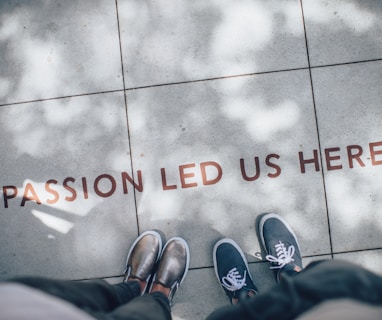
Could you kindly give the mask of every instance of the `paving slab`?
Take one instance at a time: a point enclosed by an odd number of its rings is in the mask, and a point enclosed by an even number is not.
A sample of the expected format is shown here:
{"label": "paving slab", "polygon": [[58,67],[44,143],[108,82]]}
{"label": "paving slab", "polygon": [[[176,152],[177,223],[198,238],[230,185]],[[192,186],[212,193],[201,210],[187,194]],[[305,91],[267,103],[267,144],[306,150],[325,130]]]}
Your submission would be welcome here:
{"label": "paving slab", "polygon": [[1,279],[13,276],[31,274],[57,278],[82,279],[119,275],[123,270],[128,247],[138,235],[135,215],[134,190],[131,183],[122,174],[132,176],[129,155],[129,146],[126,127],[126,113],[123,93],[105,94],[22,104],[15,106],[4,106],[0,108],[0,157],[2,165],[0,171],[1,198],[0,203],[0,217],[2,230],[0,234],[1,248],[0,275]]}
{"label": "paving slab", "polygon": [[325,179],[332,244],[334,252],[381,248],[382,230],[382,196],[380,190],[380,182],[382,178],[382,111],[381,107],[382,95],[378,85],[382,79],[382,61],[363,63],[316,69],[312,70],[320,139],[324,163]]}
{"label": "paving slab", "polygon": [[382,58],[382,3],[378,0],[353,0],[349,1],[333,0],[329,1],[323,0],[303,0],[304,15],[309,52],[311,66],[344,63]]}
{"label": "paving slab", "polygon": [[111,90],[123,89],[116,8],[114,1],[100,0],[68,1],[64,3],[60,1],[45,1],[39,0],[31,2],[17,0],[0,2],[0,104],[34,100]]}
{"label": "paving slab", "polygon": [[284,216],[294,227],[301,241],[302,249],[305,255],[330,254],[330,250],[322,176],[321,172],[315,171],[312,164],[300,165],[300,158],[310,158],[318,145],[308,70],[271,74],[127,91],[129,111],[131,143],[134,172],[142,171],[143,191],[137,193],[137,204],[139,225],[143,230],[154,228],[161,230],[168,236],[181,235],[191,244],[191,267],[204,267],[213,265],[208,249],[220,238],[228,237],[240,242],[241,247],[250,256],[249,261],[255,261],[253,257],[260,250],[255,230],[256,217],[265,212],[274,211]]}
{"label": "paving slab", "polygon": [[175,3],[166,0],[154,1],[145,1],[119,0],[118,5],[121,30],[121,39],[126,85],[129,88],[176,82],[275,70],[307,67],[306,47],[300,2],[296,0],[280,2],[276,1],[245,0],[193,1],[182,0]]}
{"label": "paving slab", "polygon": [[350,261],[378,274],[382,275],[382,250],[380,249],[378,250],[371,250],[352,252],[337,254],[333,255],[335,259],[341,259]]}

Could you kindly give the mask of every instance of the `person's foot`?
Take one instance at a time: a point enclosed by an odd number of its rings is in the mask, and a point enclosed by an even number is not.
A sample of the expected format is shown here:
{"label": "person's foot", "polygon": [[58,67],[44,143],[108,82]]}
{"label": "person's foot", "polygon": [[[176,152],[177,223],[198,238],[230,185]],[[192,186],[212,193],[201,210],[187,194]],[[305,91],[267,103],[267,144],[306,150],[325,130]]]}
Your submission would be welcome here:
{"label": "person's foot", "polygon": [[248,268],[248,264],[243,252],[237,243],[231,239],[225,238],[216,243],[213,249],[213,259],[215,272],[219,282],[233,305],[241,299],[257,294],[257,289],[254,283]]}
{"label": "person's foot", "polygon": [[124,282],[132,280],[139,282],[142,296],[145,292],[160,255],[162,248],[162,242],[160,234],[155,231],[146,231],[139,236],[134,242],[129,251],[126,262],[126,269],[124,278]]}
{"label": "person's foot", "polygon": [[163,292],[168,298],[171,305],[172,303],[173,297],[182,283],[188,271],[190,256],[188,244],[185,240],[179,237],[170,238],[163,249],[159,262],[157,270],[154,274],[150,290],[150,293],[157,292]]}
{"label": "person's foot", "polygon": [[270,268],[274,270],[276,281],[280,281],[280,276],[283,272],[292,273],[301,271],[303,267],[299,244],[296,236],[285,220],[278,215],[270,212],[262,217],[259,222],[259,233],[262,244],[266,254],[266,258],[271,264]]}

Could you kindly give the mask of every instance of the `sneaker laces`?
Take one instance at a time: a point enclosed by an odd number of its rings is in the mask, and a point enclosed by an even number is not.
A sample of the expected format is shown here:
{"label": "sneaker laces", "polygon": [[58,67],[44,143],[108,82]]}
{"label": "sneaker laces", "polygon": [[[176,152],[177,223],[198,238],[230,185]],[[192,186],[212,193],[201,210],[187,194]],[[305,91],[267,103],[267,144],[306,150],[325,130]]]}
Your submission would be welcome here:
{"label": "sneaker laces", "polygon": [[230,291],[235,291],[239,290],[245,286],[246,284],[246,275],[247,271],[245,269],[244,274],[244,276],[242,277],[236,267],[235,267],[228,272],[227,276],[223,277],[222,280],[222,285],[227,289]]}
{"label": "sneaker laces", "polygon": [[275,266],[271,266],[270,269],[275,269],[282,268],[289,263],[294,261],[293,256],[295,252],[295,248],[292,244],[287,249],[282,241],[279,241],[279,243],[275,245],[275,246],[277,257],[276,257],[272,255],[267,255],[266,258],[269,262],[279,264]]}

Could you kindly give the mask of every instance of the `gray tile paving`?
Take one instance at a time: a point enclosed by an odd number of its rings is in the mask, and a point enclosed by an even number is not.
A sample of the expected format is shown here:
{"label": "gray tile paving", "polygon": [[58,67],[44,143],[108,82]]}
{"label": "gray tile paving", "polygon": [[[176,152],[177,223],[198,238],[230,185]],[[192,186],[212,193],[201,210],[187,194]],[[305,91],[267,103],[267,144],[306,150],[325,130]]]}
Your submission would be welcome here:
{"label": "gray tile paving", "polygon": [[0,104],[64,96],[119,89],[123,89],[119,47],[118,30],[115,5],[113,1],[101,0],[70,1],[63,3],[59,1],[37,1],[31,2],[15,0],[17,1],[0,1]]}
{"label": "gray tile paving", "polygon": [[200,79],[274,70],[307,67],[307,62],[303,23],[299,1],[295,0],[280,3],[276,1],[201,1],[177,1],[176,4],[165,0],[144,2],[140,1],[118,0],[121,29],[121,40],[127,88]]}
{"label": "gray tile paving", "polygon": [[[0,108],[1,145],[0,150],[2,166],[0,170],[2,193],[0,203],[2,231],[0,235],[1,246],[0,250],[1,262],[0,266],[1,278],[25,274],[33,274],[74,279],[109,276],[120,274],[123,270],[124,257],[127,253],[127,246],[138,234],[135,219],[135,209],[132,185],[121,178],[122,171],[131,175],[127,132],[125,126],[126,117],[123,92],[31,103]],[[124,183],[127,187],[128,194],[124,194]]]}
{"label": "gray tile paving", "polygon": [[[307,167],[305,173],[300,173],[299,152],[303,152],[306,159],[318,146],[308,71],[291,72],[245,77],[131,91],[127,93],[129,104],[129,117],[136,120],[130,124],[132,154],[135,171],[139,169],[144,173],[144,192],[137,194],[138,213],[140,225],[143,229],[158,228],[169,235],[182,234],[190,243],[193,256],[191,267],[208,266],[212,264],[208,249],[214,241],[222,237],[240,238],[245,251],[252,255],[259,250],[255,232],[255,219],[259,214],[270,211],[276,211],[290,219],[300,237],[303,250],[308,255],[330,253],[328,234],[328,230],[321,174]],[[204,181],[202,176],[204,163],[209,171]],[[259,166],[257,178],[254,157],[258,157]],[[307,223],[315,227],[308,230]],[[242,170],[239,160],[243,159]]]}
{"label": "gray tile paving", "polygon": [[372,250],[352,252],[337,254],[333,255],[335,259],[340,259],[347,260],[351,262],[355,263],[375,273],[382,274],[381,268],[382,258],[382,250],[380,249],[378,250]]}
{"label": "gray tile paving", "polygon": [[382,6],[380,0],[355,0],[347,1],[335,0],[331,1],[321,0],[302,0],[304,13],[311,66],[352,62],[365,60],[382,59]]}
{"label": "gray tile paving", "polygon": [[382,213],[380,209],[382,205],[382,198],[380,190],[380,183],[382,176],[382,148],[381,129],[382,125],[381,92],[376,84],[382,81],[382,62],[375,62],[316,69],[313,70],[313,79],[321,144],[324,159],[325,176],[331,232],[334,252],[380,248],[382,236]]}

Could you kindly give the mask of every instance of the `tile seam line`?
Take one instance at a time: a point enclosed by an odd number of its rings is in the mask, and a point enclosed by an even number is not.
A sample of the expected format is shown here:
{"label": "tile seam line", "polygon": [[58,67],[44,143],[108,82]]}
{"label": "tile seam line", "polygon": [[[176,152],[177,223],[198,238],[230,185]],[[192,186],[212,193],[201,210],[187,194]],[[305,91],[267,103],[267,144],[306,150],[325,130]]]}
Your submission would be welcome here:
{"label": "tile seam line", "polygon": [[362,60],[356,61],[339,63],[327,64],[322,65],[310,66],[311,69],[315,69],[324,68],[341,66],[357,64],[369,63],[373,62],[377,62],[382,61],[382,58],[376,58],[374,59]]}
{"label": "tile seam line", "polygon": [[[117,20],[118,34],[119,44],[120,58],[122,77],[125,108],[126,120],[126,127],[128,139],[129,153],[130,162],[131,170],[131,176],[134,184],[135,184],[134,169],[134,165],[133,163],[131,139],[129,123],[128,110],[127,93],[125,79],[124,68],[122,48],[122,42],[121,37],[120,24],[118,6],[118,0],[115,0],[116,16]],[[139,221],[137,203],[136,192],[135,188],[133,188],[133,194],[135,210],[135,217],[138,236],[140,233]]]}
{"label": "tile seam line", "polygon": [[[96,95],[113,93],[130,91],[150,88],[183,84],[203,82],[219,80],[242,77],[248,77],[256,75],[271,74],[275,73],[290,72],[302,70],[308,70],[308,67],[302,67],[300,68],[296,68],[277,70],[260,72],[258,73],[250,73],[227,76],[225,76],[208,78],[204,79],[200,79],[167,83],[159,84],[154,84],[145,86],[141,86],[129,88],[125,88],[124,72],[122,73],[123,85],[123,89],[108,90],[96,92],[91,92],[87,93],[77,94],[62,96],[46,98],[21,101],[14,102],[2,104],[0,104],[0,108],[2,107],[16,105],[55,100],[73,98],[84,96]],[[124,70],[123,65],[123,61],[121,61],[122,70]],[[122,50],[120,46],[121,59],[122,59]]]}
{"label": "tile seam line", "polygon": [[315,97],[314,91],[314,87],[312,75],[312,69],[310,60],[310,56],[308,44],[308,40],[306,26],[304,13],[303,0],[300,0],[300,3],[302,18],[304,33],[305,40],[306,52],[308,63],[309,76],[311,89],[313,107],[314,111],[314,115],[316,124],[316,131],[318,143],[319,153],[320,158],[322,182],[324,194],[325,208],[326,212],[327,224],[329,238],[330,252],[331,257],[333,258],[333,244],[331,230],[328,201],[326,185],[325,174],[323,168],[323,157],[321,145],[319,126],[317,112]]}
{"label": "tile seam line", "polygon": [[[355,250],[334,252],[333,255],[342,254],[353,253],[366,252],[380,250],[382,250],[382,247],[378,247],[374,248]],[[84,281],[96,279],[104,279],[115,278],[119,278],[123,277],[123,274],[119,274],[117,275],[111,275],[102,277],[88,278],[75,279],[74,281]],[[215,267],[212,265],[207,265],[209,266],[193,267],[192,267],[187,270],[191,271],[198,270],[212,269]],[[323,254],[310,255],[302,256],[302,258],[309,258],[324,257],[328,255],[330,255],[330,253],[321,253]],[[247,263],[251,265],[259,263],[270,263],[266,260],[260,260],[258,261],[252,261]]]}
{"label": "tile seam line", "polygon": [[[332,254],[328,253],[321,253],[319,254],[303,255],[300,257],[304,259],[307,258],[324,257]],[[205,269],[214,268],[214,266],[212,265],[207,265],[209,266],[195,267],[189,268],[189,270],[194,270]],[[252,261],[248,261],[248,264],[268,263],[269,263],[269,261],[264,259],[265,260]],[[379,250],[379,248],[375,249],[369,249],[370,251],[373,250]],[[367,251],[365,250],[358,250],[361,251]],[[353,252],[352,250],[351,252]],[[355,250],[354,252],[356,252]]]}
{"label": "tile seam line", "polygon": [[[0,104],[0,107],[14,105],[45,101],[62,99],[92,95],[105,94],[119,92],[136,90],[155,87],[176,85],[180,84],[184,84],[198,82],[203,82],[226,79],[251,76],[257,75],[286,72],[290,71],[307,70],[309,67],[301,67],[299,68],[295,68],[275,70],[253,73],[248,73],[226,76],[214,77],[208,78],[182,81],[166,83],[153,84],[149,85],[126,88],[125,85],[124,73],[122,73],[123,87],[122,89],[107,90],[94,92],[76,94],[45,98],[28,100],[12,102],[8,103]],[[122,60],[122,52],[121,45],[120,36],[119,34],[120,52],[121,58]],[[121,59],[122,71],[123,69],[123,62]],[[119,21],[118,23],[118,33],[119,31]],[[115,0],[117,4],[118,0]]]}
{"label": "tile seam line", "polygon": [[363,60],[348,62],[331,64],[312,66],[310,66],[310,61],[308,67],[299,67],[286,69],[274,70],[258,72],[246,73],[234,75],[215,77],[200,79],[182,81],[165,83],[156,84],[126,88],[125,90],[129,91],[150,88],[175,85],[193,83],[220,80],[235,78],[242,77],[248,77],[258,75],[272,74],[277,73],[290,72],[304,70],[314,69],[339,66],[365,63],[382,61],[382,58],[376,58],[378,59]]}
{"label": "tile seam line", "polygon": [[233,78],[254,76],[257,75],[269,74],[286,72],[290,72],[302,70],[316,69],[348,65],[382,61],[382,57],[377,59],[363,60],[357,61],[340,63],[296,68],[285,69],[275,70],[260,72],[249,73],[227,76],[215,77],[209,78],[175,82],[142,86],[127,88],[126,87],[119,89],[101,91],[68,95],[46,98],[29,100],[6,103],[0,104],[0,108],[1,107],[24,104],[38,102],[71,98],[94,95],[113,93],[119,92],[136,90],[156,87],[176,85],[183,84],[198,82],[203,82],[228,79]]}
{"label": "tile seam line", "polygon": [[272,74],[275,73],[290,72],[302,70],[308,70],[308,67],[298,67],[300,68],[295,68],[276,70],[266,71],[262,72],[248,73],[234,75],[215,77],[200,79],[182,81],[166,83],[156,84],[127,88],[126,91],[130,91],[151,88],[168,86],[177,85],[195,83],[212,81],[228,79],[235,78],[244,77],[248,77],[256,75]]}
{"label": "tile seam line", "polygon": [[[364,249],[357,250],[353,250],[338,252],[333,252],[333,254],[340,254],[364,252],[380,250],[382,250],[382,247],[378,247],[374,248]],[[319,253],[321,254],[303,255],[302,256],[303,259],[307,258],[311,258],[324,257],[332,254],[330,253]],[[188,269],[191,270],[195,270],[210,269],[215,267],[212,265],[207,265],[209,266],[193,267]],[[267,263],[269,263],[269,261],[265,260],[260,260],[258,261],[248,261],[248,264]]]}
{"label": "tile seam line", "polygon": [[334,251],[333,253],[334,255],[341,254],[353,253],[366,252],[380,250],[382,250],[382,247],[377,247],[375,248],[360,249],[354,250],[337,251]]}
{"label": "tile seam line", "polygon": [[183,81],[168,83],[158,84],[136,87],[129,88],[125,88],[124,74],[122,74],[124,88],[121,89],[109,90],[79,94],[75,94],[71,95],[54,97],[21,101],[2,104],[0,104],[0,108],[2,107],[16,105],[55,100],[73,98],[84,96],[88,96],[95,95],[105,94],[130,91],[144,89],[158,87],[177,85],[184,84],[203,82],[221,80],[233,78],[254,76],[255,75],[271,74],[275,73],[290,72],[302,70],[308,70],[308,67],[297,68],[287,69],[268,71],[257,73],[251,73],[235,75],[218,77],[209,78],[203,79],[199,79],[187,81]]}
{"label": "tile seam line", "polygon": [[104,91],[87,93],[70,95],[64,96],[55,97],[38,99],[21,101],[17,102],[13,102],[4,104],[0,104],[0,108],[3,107],[15,105],[25,104],[32,103],[49,101],[54,100],[66,99],[79,97],[106,94],[112,93],[123,92],[126,90],[122,88],[123,89],[108,90]]}
{"label": "tile seam line", "polygon": [[[330,255],[330,253],[321,253],[317,254],[314,254],[302,255],[301,258],[307,258],[322,257]],[[267,263],[269,263],[269,261],[265,259],[259,259],[255,261],[248,261],[248,264]],[[382,248],[374,248],[370,249],[365,249],[357,250],[347,251],[344,253],[348,252],[367,251],[378,250],[382,249]],[[200,269],[211,268],[215,267],[213,265],[210,265],[206,266],[189,268],[191,270]]]}

